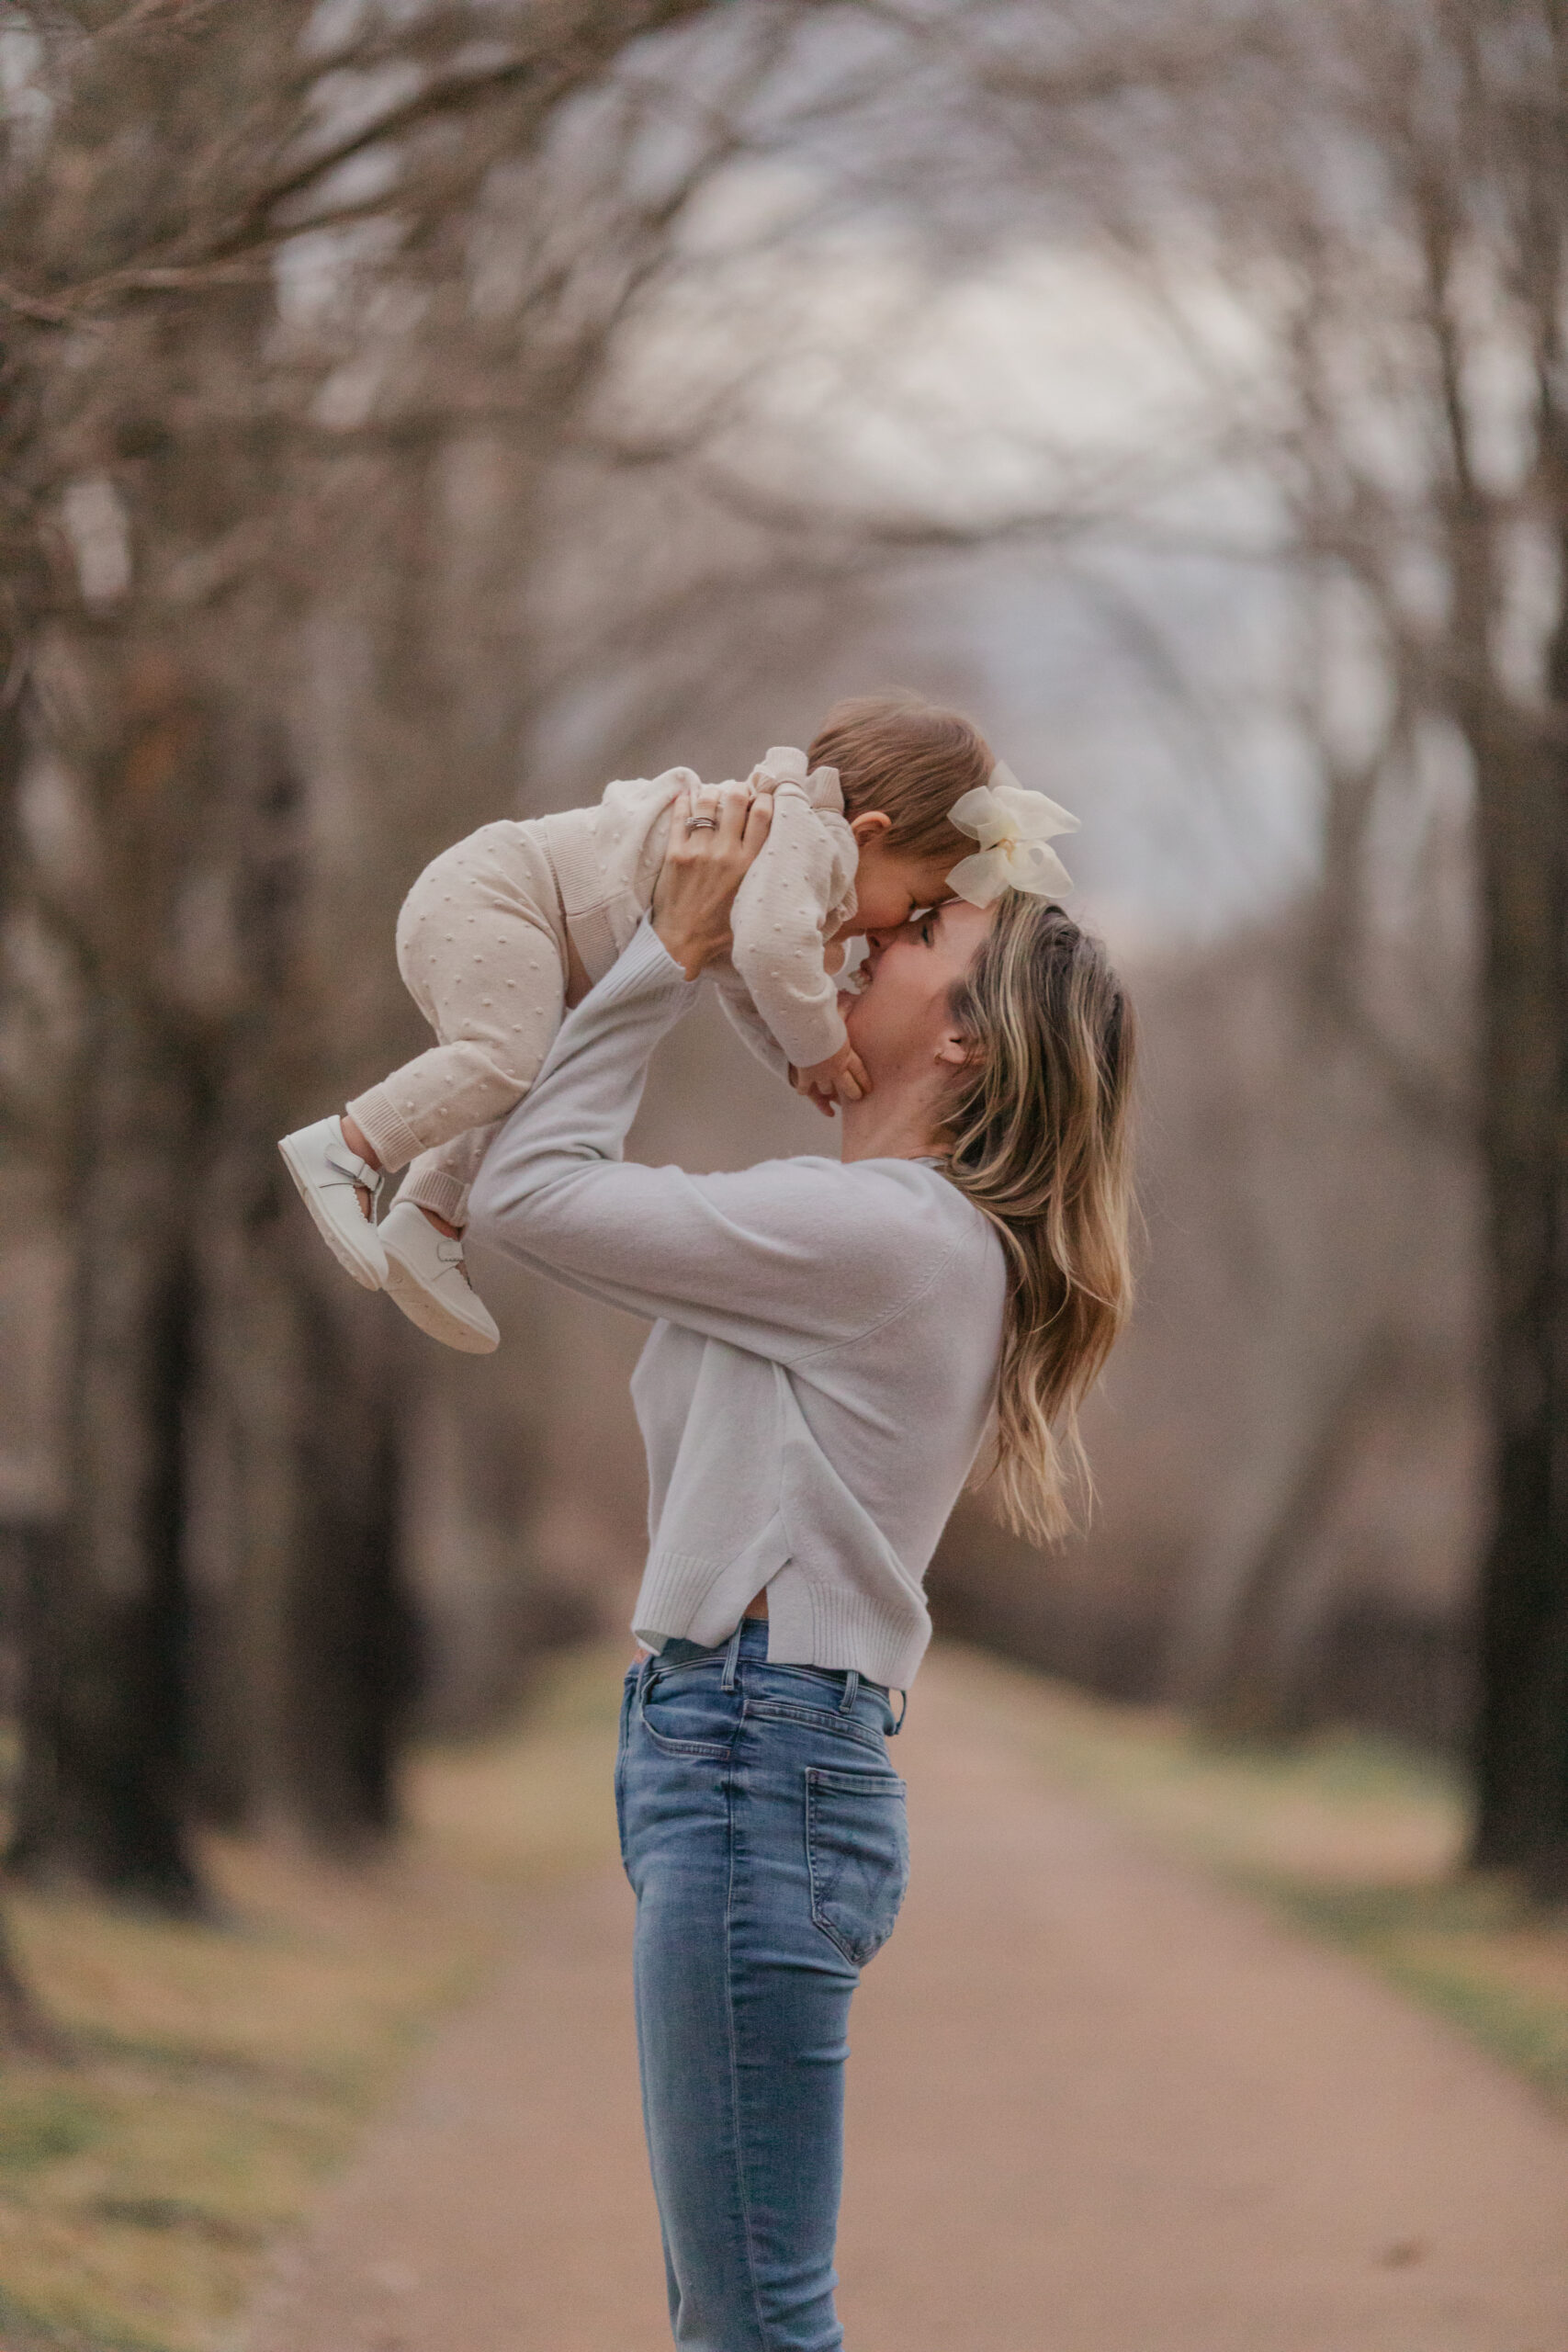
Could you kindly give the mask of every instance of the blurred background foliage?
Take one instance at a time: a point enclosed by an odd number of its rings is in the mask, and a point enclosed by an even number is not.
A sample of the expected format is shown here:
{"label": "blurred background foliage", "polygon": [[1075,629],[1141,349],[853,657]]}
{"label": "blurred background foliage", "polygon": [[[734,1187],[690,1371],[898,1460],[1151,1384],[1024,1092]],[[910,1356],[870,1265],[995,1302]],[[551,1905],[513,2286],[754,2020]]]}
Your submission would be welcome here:
{"label": "blurred background foliage", "polygon": [[[614,774],[742,773],[771,741],[807,741],[832,696],[896,681],[968,707],[1020,775],[1080,811],[1079,900],[1130,973],[1146,1031],[1145,1304],[1092,1417],[1100,1509],[1081,1539],[1043,1557],[964,1501],[932,1575],[938,1623],[1119,1697],[1174,1702],[1248,1739],[1349,1721],[1471,1759],[1477,1857],[1555,1896],[1568,1879],[1568,1193],[1562,1158],[1568,862],[1568,387],[1562,356],[1567,50],[1555,0],[895,1],[457,0],[10,0],[0,9],[2,414],[0,1523],[4,1698],[16,1726],[10,1869],[22,1879],[201,1909],[200,1825],[355,1853],[393,1826],[406,1738],[500,1721],[553,1643],[621,1623],[639,1566],[643,1471],[625,1389],[637,1329],[485,1261],[506,1340],[482,1365],[447,1356],[341,1280],[288,1191],[275,1138],[377,1076],[417,1042],[391,952],[399,900],[432,853],[482,820],[593,797]],[[669,1045],[636,1147],[702,1169],[822,1145],[820,1125],[701,1018]]]}

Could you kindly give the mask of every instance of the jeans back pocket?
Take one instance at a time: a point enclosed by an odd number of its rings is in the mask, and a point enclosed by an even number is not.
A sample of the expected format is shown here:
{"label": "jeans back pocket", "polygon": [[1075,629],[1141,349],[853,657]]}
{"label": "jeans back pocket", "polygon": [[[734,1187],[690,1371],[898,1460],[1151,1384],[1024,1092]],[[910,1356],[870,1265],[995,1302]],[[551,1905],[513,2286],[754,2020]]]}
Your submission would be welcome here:
{"label": "jeans back pocket", "polygon": [[890,1936],[905,1894],[908,1872],[908,1846],[904,1782],[895,1772],[806,1768],[807,1840],[813,1921],[855,1965],[863,1965]]}

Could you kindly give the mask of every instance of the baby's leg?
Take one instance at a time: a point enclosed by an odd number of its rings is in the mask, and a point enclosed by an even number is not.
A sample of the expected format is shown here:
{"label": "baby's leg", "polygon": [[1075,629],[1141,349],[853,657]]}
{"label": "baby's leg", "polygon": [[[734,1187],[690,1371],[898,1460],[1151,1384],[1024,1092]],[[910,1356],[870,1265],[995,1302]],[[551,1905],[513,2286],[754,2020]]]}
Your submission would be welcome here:
{"label": "baby's leg", "polygon": [[468,1193],[488,1146],[498,1130],[500,1121],[470,1130],[448,1143],[420,1154],[411,1164],[397,1195],[398,1201],[412,1201],[457,1228],[467,1226]]}
{"label": "baby's leg", "polygon": [[[560,1024],[564,1004],[564,958],[544,893],[549,872],[520,825],[502,824],[485,828],[435,860],[416,881],[399,919],[397,946],[401,975],[441,1042],[349,1103],[348,1112],[383,1167],[392,1169],[501,1119],[527,1091]],[[456,1163],[455,1182],[464,1200],[472,1168],[465,1156]]]}

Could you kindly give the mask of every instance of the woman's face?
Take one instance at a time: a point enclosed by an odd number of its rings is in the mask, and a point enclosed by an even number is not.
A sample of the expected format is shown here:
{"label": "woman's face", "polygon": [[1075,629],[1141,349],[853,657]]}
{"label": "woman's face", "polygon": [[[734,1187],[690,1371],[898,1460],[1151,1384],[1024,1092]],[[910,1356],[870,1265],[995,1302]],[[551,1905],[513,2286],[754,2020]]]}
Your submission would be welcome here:
{"label": "woman's face", "polygon": [[992,913],[957,899],[893,930],[869,933],[868,981],[859,995],[841,995],[840,1002],[852,1045],[865,1064],[875,1090],[928,1079],[938,1063],[962,1063],[964,1050],[949,1012],[951,992],[975,956],[991,924]]}

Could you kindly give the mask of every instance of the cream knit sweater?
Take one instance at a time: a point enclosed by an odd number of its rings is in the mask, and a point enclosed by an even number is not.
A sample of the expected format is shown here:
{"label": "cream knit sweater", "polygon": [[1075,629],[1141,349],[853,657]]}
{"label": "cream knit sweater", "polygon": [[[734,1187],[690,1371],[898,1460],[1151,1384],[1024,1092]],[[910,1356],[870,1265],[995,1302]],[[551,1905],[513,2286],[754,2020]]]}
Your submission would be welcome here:
{"label": "cream knit sweater", "polygon": [[908,1687],[930,1637],[922,1575],[988,1425],[1002,1335],[1005,1260],[994,1228],[928,1160],[797,1158],[705,1177],[625,1163],[621,1154],[654,1047],[698,995],[645,922],[610,972],[565,1022],[533,1091],[502,1125],[473,1187],[472,1237],[655,1324],[632,1383],[649,1461],[650,1548],[633,1628],[654,1649],[677,1635],[712,1645],[728,1637],[758,1589],[768,1589],[771,1660],[858,1671],[877,1683]]}

